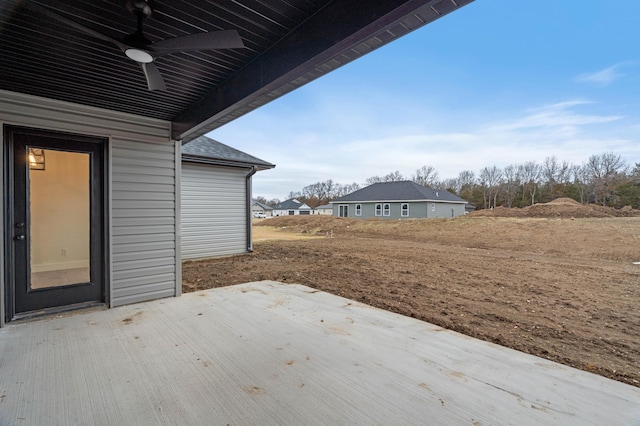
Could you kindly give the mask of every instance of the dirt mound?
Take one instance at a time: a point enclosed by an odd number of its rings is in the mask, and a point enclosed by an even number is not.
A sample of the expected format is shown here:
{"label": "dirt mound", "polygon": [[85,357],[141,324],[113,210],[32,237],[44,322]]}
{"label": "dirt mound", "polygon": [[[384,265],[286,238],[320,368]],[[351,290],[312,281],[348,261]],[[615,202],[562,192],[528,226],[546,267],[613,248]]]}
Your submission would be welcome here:
{"label": "dirt mound", "polygon": [[581,204],[575,200],[570,198],[559,198],[546,203],[548,205],[567,205],[580,206]]}
{"label": "dirt mound", "polygon": [[518,217],[541,218],[596,218],[627,217],[640,216],[640,210],[633,209],[629,206],[619,209],[592,204],[584,205],[570,198],[560,198],[547,203],[539,203],[522,208],[508,208],[500,206],[490,210],[479,210],[471,213],[472,216],[495,217]]}
{"label": "dirt mound", "polygon": [[341,218],[327,215],[292,215],[290,216],[283,216],[275,217],[255,223],[256,226],[266,226],[279,228],[284,231],[288,231],[302,233],[309,233],[313,235],[324,235],[334,233],[351,227],[358,223],[358,219]]}

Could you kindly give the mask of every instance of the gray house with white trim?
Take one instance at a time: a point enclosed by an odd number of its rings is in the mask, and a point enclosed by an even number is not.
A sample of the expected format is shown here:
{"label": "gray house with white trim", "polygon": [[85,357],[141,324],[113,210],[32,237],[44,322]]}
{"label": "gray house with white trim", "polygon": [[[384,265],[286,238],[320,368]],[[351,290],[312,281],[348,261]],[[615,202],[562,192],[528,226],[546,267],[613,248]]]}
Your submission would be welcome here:
{"label": "gray house with white trim", "polygon": [[[391,0],[346,2],[291,0],[284,2],[228,2],[222,5],[205,0],[167,0],[152,2],[98,2],[91,0],[4,0],[0,9],[0,127],[0,183],[3,203],[0,214],[0,325],[20,318],[91,306],[113,307],[181,294],[183,166],[181,146],[465,5],[472,0]],[[189,160],[186,169],[213,166]],[[241,182],[249,173],[248,167],[236,174]],[[244,187],[233,192],[239,199],[247,196]]]}
{"label": "gray house with white trim", "polygon": [[290,199],[279,203],[273,207],[273,216],[301,215],[308,215],[312,214],[313,209],[309,206],[307,204],[303,203],[296,199]]}
{"label": "gray house with white trim", "polygon": [[182,147],[181,212],[182,260],[200,259],[252,252],[251,224],[252,176],[258,171],[272,169],[275,165],[202,135]]}
{"label": "gray house with white trim", "polygon": [[411,181],[376,183],[333,201],[333,215],[338,217],[395,219],[426,218],[449,218],[465,214],[465,200],[447,191],[428,188]]}

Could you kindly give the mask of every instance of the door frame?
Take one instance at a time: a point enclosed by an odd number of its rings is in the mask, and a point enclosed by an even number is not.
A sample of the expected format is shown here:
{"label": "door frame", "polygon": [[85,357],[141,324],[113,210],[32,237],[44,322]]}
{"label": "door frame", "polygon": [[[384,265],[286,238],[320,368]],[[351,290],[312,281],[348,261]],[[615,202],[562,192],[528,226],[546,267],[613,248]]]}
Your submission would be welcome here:
{"label": "door frame", "polygon": [[[3,163],[4,175],[3,196],[4,219],[3,223],[4,243],[4,317],[0,319],[7,322],[33,316],[66,311],[91,306],[109,304],[110,286],[110,231],[109,212],[110,208],[109,199],[109,137],[89,135],[4,124],[3,129]],[[13,239],[14,229],[15,202],[13,195],[15,181],[14,177],[13,152],[14,143],[13,135],[17,133],[41,137],[46,137],[99,144],[102,158],[101,164],[102,172],[100,189],[101,195],[102,211],[92,221],[100,221],[102,225],[98,233],[100,239],[99,243],[100,253],[99,257],[102,285],[101,301],[81,303],[47,308],[29,312],[16,314],[15,297],[16,274],[15,267],[15,252]]]}

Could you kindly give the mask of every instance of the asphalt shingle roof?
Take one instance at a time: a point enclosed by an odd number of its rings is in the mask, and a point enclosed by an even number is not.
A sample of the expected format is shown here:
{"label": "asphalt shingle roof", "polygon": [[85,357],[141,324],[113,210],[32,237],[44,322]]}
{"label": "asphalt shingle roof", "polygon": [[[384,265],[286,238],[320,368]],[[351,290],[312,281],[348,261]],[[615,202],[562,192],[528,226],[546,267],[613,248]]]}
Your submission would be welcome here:
{"label": "asphalt shingle roof", "polygon": [[279,210],[294,210],[299,209],[302,205],[303,207],[304,203],[302,203],[295,199],[290,199],[282,202],[278,204],[274,207],[274,209]]}
{"label": "asphalt shingle roof", "polygon": [[205,136],[201,136],[182,146],[181,151],[184,160],[194,159],[192,157],[198,157],[203,159],[216,160],[238,166],[254,165],[263,170],[275,167],[275,165],[236,149]]}
{"label": "asphalt shingle roof", "polygon": [[265,204],[259,202],[255,200],[252,200],[252,205],[256,205],[260,207],[265,210],[273,210],[273,208],[272,207]]}
{"label": "asphalt shingle roof", "polygon": [[333,203],[348,202],[355,202],[359,201],[363,202],[380,201],[412,201],[423,200],[447,202],[467,203],[463,199],[445,190],[437,190],[423,186],[411,181],[394,182],[376,183],[340,198],[333,201]]}

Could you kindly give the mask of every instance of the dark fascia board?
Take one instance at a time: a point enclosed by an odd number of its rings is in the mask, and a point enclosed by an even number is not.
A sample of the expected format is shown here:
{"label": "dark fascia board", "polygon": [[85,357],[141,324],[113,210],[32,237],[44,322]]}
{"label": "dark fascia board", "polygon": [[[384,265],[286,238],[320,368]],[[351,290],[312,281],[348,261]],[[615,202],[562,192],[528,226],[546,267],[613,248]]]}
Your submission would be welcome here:
{"label": "dark fascia board", "polygon": [[218,159],[207,157],[203,157],[191,155],[187,155],[183,154],[182,159],[183,162],[195,163],[228,167],[245,168],[250,169],[254,167],[259,171],[261,171],[275,168],[276,166],[273,164],[260,164],[228,160]]}
{"label": "dark fascia board", "polygon": [[389,0],[353,0],[349,1],[334,1],[299,26],[266,52],[230,79],[212,90],[209,94],[178,115],[172,122],[172,137],[185,143],[251,111],[317,78],[469,3],[474,0]]}

